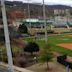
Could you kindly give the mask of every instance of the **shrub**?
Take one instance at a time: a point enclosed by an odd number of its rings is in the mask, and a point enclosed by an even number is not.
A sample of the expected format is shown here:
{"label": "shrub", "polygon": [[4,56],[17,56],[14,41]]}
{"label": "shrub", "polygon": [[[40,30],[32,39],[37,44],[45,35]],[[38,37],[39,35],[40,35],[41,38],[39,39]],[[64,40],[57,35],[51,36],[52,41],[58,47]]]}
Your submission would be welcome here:
{"label": "shrub", "polygon": [[14,64],[21,67],[26,67],[27,61],[23,53],[19,53],[14,59]]}
{"label": "shrub", "polygon": [[25,52],[27,52],[31,53],[32,56],[33,52],[39,52],[39,46],[34,42],[29,42],[24,49]]}
{"label": "shrub", "polygon": [[27,33],[28,31],[28,30],[25,24],[24,23],[21,25],[19,25],[18,31],[21,33]]}
{"label": "shrub", "polygon": [[72,63],[68,61],[66,61],[67,57],[67,55],[62,55],[64,56],[58,56],[57,58],[57,62],[58,62],[64,65],[65,66],[70,66],[68,67],[72,69]]}

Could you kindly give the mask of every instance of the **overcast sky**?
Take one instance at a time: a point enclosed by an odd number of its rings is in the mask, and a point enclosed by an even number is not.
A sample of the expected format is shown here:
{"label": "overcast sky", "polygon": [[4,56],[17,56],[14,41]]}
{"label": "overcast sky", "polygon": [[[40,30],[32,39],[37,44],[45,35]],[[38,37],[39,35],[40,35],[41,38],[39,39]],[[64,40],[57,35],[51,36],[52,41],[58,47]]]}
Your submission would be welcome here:
{"label": "overcast sky", "polygon": [[[45,3],[48,4],[57,4],[68,5],[72,6],[72,0],[45,0]],[[38,3],[42,3],[42,0],[28,0],[31,2],[36,3],[34,2]],[[27,2],[27,0],[8,0],[11,1],[20,1]]]}

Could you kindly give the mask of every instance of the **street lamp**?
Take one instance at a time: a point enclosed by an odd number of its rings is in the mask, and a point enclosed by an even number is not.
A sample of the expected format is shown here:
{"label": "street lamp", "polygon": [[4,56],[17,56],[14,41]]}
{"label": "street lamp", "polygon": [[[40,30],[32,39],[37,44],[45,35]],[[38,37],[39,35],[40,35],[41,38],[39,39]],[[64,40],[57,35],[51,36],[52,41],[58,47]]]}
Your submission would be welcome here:
{"label": "street lamp", "polygon": [[10,43],[9,35],[7,22],[6,12],[5,7],[5,3],[4,5],[5,0],[1,0],[1,3],[2,15],[4,28],[5,39],[5,43],[7,51],[8,61],[9,66],[8,67],[10,72],[14,72],[13,65],[12,56]]}
{"label": "street lamp", "polygon": [[45,8],[44,0],[43,1],[43,19],[45,31],[45,41],[47,45],[47,30],[46,23],[46,19]]}

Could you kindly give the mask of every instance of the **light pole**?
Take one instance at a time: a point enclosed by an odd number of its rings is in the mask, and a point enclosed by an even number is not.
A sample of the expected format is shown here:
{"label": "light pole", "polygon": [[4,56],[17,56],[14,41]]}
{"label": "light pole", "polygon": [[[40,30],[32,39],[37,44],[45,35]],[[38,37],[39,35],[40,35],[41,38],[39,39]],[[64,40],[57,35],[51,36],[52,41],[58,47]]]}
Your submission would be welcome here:
{"label": "light pole", "polygon": [[29,25],[31,31],[31,27],[30,16],[30,8],[29,1],[31,0],[27,0],[28,6],[28,13]]}
{"label": "light pole", "polygon": [[5,3],[4,5],[5,0],[1,0],[1,3],[2,15],[4,28],[5,39],[5,43],[7,51],[8,61],[9,66],[8,67],[10,72],[14,72],[13,65],[12,56],[10,43],[9,35],[7,22],[6,12],[5,7]]}
{"label": "light pole", "polygon": [[66,25],[68,29],[70,29],[68,23],[69,23],[69,19],[70,13],[69,15],[69,10],[67,8],[66,12],[67,20],[66,19],[67,24]]}
{"label": "light pole", "polygon": [[47,45],[47,31],[46,20],[45,8],[44,0],[43,1],[43,19],[45,31],[45,41]]}

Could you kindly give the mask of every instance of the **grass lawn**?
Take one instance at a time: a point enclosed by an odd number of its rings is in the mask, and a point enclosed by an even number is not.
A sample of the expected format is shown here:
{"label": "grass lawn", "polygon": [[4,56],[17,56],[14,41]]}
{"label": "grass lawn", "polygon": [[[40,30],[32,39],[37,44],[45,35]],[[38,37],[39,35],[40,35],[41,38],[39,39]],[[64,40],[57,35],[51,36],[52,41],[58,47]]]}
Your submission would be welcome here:
{"label": "grass lawn", "polygon": [[[72,50],[66,49],[62,47],[58,46],[56,46],[56,44],[65,43],[72,43],[72,37],[70,36],[65,35],[61,34],[63,35],[56,35],[48,36],[48,43],[51,44],[51,47],[53,51],[61,53],[66,54],[70,56],[72,56]],[[44,40],[37,40],[35,41],[32,37],[30,38],[25,38],[24,41],[29,41],[27,42],[36,41],[34,42],[39,43],[37,44],[41,47],[39,48],[44,48],[45,42]],[[22,50],[23,49],[16,47],[18,46],[12,45],[13,54],[14,53],[21,52]],[[5,52],[6,50],[5,46],[0,46],[0,50],[3,49],[1,50]],[[47,48],[48,48],[48,47],[47,46]]]}
{"label": "grass lawn", "polygon": [[[56,46],[56,44],[65,43],[72,43],[72,37],[71,36],[60,34],[62,35],[56,35],[48,36],[48,43],[52,45],[51,47],[53,51],[55,51],[61,53],[66,54],[70,56],[72,56],[72,51],[68,49],[62,48],[64,47]],[[43,48],[45,44],[45,41],[43,40],[36,40],[38,41],[34,41],[37,42],[39,44],[40,48]],[[26,38],[23,40],[29,41],[29,42],[34,40],[32,39],[34,38]]]}

